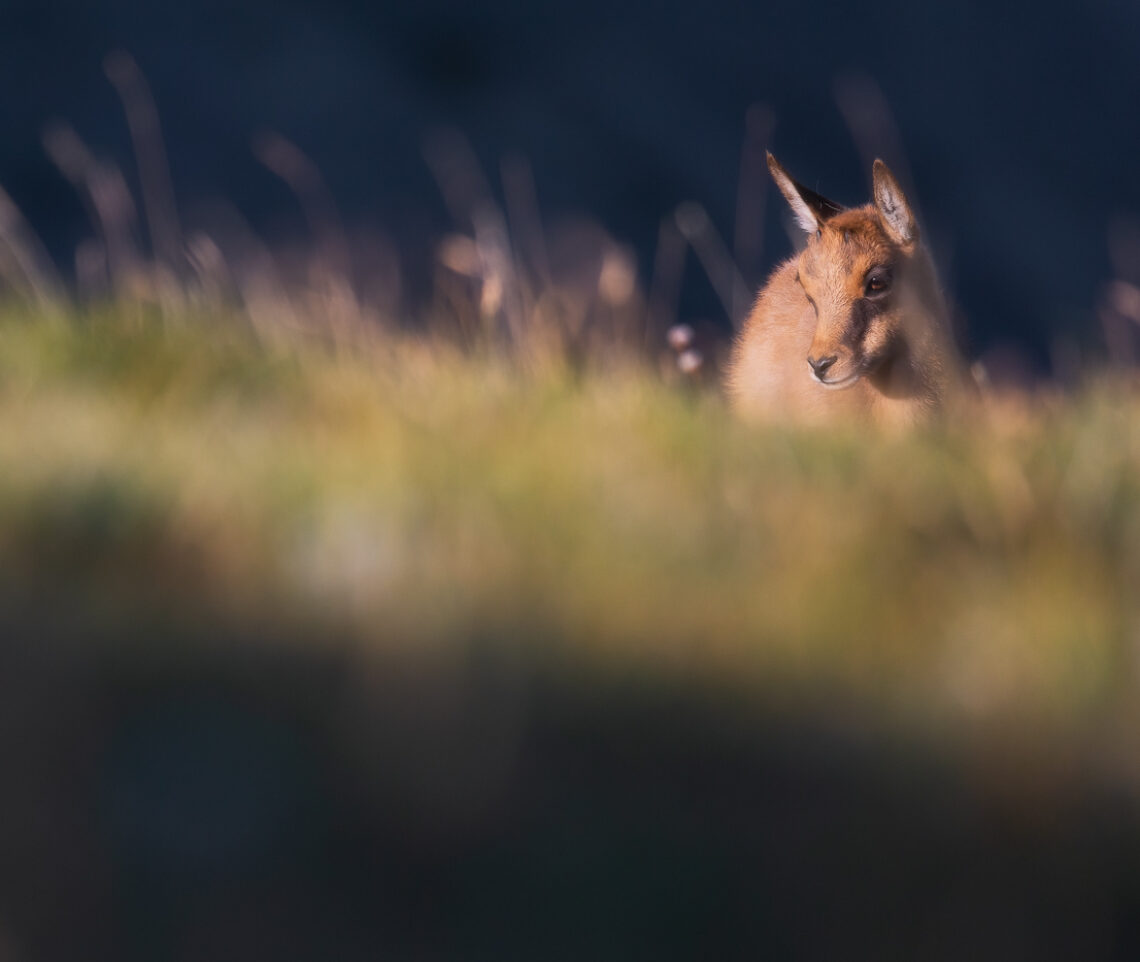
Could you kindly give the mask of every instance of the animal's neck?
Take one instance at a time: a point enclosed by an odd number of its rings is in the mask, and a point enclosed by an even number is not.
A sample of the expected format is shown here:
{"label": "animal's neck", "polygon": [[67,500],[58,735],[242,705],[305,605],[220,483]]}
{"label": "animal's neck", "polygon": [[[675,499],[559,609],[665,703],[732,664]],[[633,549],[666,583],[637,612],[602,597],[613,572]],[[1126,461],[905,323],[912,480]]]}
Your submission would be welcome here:
{"label": "animal's neck", "polygon": [[900,338],[892,351],[870,376],[870,381],[883,396],[893,399],[909,399],[928,393],[928,365],[915,355],[908,340]]}
{"label": "animal's neck", "polygon": [[954,375],[956,352],[950,332],[945,304],[939,292],[931,270],[922,277],[916,291],[912,309],[908,314],[909,322],[900,333],[894,349],[872,377],[872,382],[881,393],[888,397],[921,399],[936,407],[943,398]]}

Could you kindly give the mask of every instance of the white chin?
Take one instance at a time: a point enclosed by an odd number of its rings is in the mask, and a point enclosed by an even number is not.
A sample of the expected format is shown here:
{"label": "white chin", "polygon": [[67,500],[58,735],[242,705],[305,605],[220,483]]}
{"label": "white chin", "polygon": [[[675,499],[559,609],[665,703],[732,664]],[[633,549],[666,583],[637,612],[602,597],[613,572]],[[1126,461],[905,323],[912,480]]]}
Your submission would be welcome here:
{"label": "white chin", "polygon": [[855,384],[862,376],[862,371],[857,371],[842,379],[834,381],[817,380],[820,385],[828,389],[835,390],[840,390],[848,388]]}

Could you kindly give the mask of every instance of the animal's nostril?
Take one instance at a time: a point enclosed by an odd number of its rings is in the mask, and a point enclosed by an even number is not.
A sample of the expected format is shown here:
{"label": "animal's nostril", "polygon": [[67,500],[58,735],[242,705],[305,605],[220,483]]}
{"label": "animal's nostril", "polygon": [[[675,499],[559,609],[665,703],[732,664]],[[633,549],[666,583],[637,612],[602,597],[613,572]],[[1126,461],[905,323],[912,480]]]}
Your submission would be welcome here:
{"label": "animal's nostril", "polygon": [[814,372],[817,378],[822,379],[826,372],[837,361],[837,355],[831,355],[820,358],[807,357],[807,361]]}

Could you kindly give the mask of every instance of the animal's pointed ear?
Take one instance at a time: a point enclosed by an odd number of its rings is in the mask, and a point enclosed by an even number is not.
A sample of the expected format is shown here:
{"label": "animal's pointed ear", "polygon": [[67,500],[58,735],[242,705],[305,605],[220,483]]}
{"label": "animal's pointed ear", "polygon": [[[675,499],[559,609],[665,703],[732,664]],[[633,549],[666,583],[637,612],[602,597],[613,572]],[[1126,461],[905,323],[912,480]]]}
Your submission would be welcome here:
{"label": "animal's pointed ear", "polygon": [[888,235],[900,246],[909,247],[917,243],[919,235],[917,220],[897,180],[882,160],[876,159],[873,166],[873,194],[876,208],[881,222]]}
{"label": "animal's pointed ear", "polygon": [[796,182],[776,160],[772,154],[768,151],[767,160],[769,170],[775,182],[789,203],[798,223],[805,232],[813,233],[827,220],[844,209],[841,206]]}

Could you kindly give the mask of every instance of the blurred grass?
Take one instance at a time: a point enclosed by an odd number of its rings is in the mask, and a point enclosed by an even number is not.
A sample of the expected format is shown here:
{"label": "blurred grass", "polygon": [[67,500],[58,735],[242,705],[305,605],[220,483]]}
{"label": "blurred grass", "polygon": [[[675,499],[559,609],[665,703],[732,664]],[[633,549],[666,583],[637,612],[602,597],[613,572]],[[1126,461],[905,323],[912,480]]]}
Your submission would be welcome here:
{"label": "blurred grass", "polygon": [[553,362],[531,371],[486,351],[460,351],[443,340],[379,334],[347,350],[297,342],[265,347],[240,325],[201,317],[163,324],[131,310],[71,316],[9,306],[0,319],[0,599],[26,613],[127,632],[138,619],[222,625],[295,644],[348,637],[365,646],[446,654],[489,642],[567,666],[782,698],[812,697],[827,711],[852,702],[907,725],[966,731],[1044,724],[1059,736],[1101,733],[1114,766],[1136,766],[1140,665],[1140,396],[1133,380],[1103,373],[1073,395],[997,398],[978,420],[899,438],[848,430],[807,432],[752,428],[732,421],[715,391],[672,388],[634,361],[575,369]]}

